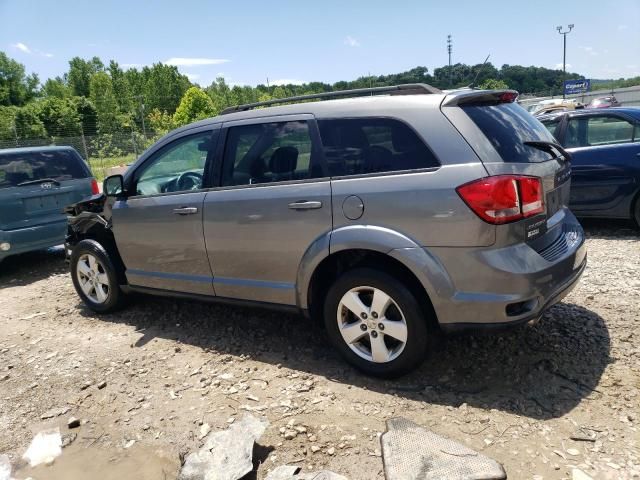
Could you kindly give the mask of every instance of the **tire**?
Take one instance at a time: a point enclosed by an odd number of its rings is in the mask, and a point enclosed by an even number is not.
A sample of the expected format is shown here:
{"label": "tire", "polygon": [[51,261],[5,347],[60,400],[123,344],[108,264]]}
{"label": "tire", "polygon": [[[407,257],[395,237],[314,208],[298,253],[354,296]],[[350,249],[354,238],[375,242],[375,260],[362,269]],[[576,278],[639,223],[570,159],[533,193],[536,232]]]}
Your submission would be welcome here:
{"label": "tire", "polygon": [[87,239],[80,242],[74,247],[71,255],[70,264],[71,275],[74,286],[78,294],[85,304],[92,310],[99,313],[109,313],[115,311],[123,306],[125,302],[125,296],[120,288],[116,269],[109,255],[102,245],[96,241]]}
{"label": "tire", "polygon": [[[369,375],[386,378],[398,377],[416,368],[425,358],[430,342],[429,323],[419,302],[407,286],[392,276],[377,270],[366,268],[359,268],[344,273],[330,288],[325,299],[324,312],[324,320],[328,336],[332,344],[350,364]],[[374,300],[379,305],[387,305],[382,312],[375,312]],[[353,310],[367,314],[357,317]],[[385,302],[385,294],[391,300]]]}

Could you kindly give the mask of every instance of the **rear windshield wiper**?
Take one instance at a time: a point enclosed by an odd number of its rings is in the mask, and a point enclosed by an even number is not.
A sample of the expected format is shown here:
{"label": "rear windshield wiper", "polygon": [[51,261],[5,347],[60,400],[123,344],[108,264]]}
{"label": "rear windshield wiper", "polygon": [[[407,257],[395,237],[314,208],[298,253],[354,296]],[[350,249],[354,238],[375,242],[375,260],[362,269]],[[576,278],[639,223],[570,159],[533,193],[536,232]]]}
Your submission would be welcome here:
{"label": "rear windshield wiper", "polygon": [[54,179],[50,178],[44,178],[40,179],[32,180],[22,182],[17,184],[17,186],[23,186],[36,184],[45,183],[51,183],[57,186],[61,186],[60,182]]}
{"label": "rear windshield wiper", "polygon": [[542,150],[554,155],[555,159],[556,158],[564,157],[564,161],[571,161],[571,154],[562,147],[556,143],[547,141],[526,141],[522,144],[529,146]]}

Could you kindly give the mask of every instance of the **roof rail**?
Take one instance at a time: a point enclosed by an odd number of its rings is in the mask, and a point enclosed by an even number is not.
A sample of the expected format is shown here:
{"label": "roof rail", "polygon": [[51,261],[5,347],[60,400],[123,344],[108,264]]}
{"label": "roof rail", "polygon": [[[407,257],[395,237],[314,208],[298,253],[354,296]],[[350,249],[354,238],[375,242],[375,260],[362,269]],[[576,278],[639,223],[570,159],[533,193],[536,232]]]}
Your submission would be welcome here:
{"label": "roof rail", "polygon": [[424,83],[419,83],[415,84],[404,84],[392,86],[375,87],[327,92],[323,93],[303,95],[246,104],[229,107],[223,110],[220,115],[250,110],[259,107],[268,106],[291,102],[296,102],[315,99],[320,99],[351,96],[370,95],[381,93],[387,93],[399,95],[418,94],[434,94],[443,93],[440,89]]}

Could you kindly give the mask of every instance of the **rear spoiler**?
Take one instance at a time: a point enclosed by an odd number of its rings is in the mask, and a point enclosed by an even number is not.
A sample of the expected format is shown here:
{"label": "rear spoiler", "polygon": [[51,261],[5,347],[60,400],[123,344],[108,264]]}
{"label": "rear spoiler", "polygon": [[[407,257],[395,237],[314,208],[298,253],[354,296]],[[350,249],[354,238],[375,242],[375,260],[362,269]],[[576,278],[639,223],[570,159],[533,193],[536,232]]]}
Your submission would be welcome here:
{"label": "rear spoiler", "polygon": [[514,90],[469,90],[467,91],[460,91],[447,95],[444,99],[441,105],[444,106],[482,105],[489,106],[505,103],[513,103],[520,94]]}

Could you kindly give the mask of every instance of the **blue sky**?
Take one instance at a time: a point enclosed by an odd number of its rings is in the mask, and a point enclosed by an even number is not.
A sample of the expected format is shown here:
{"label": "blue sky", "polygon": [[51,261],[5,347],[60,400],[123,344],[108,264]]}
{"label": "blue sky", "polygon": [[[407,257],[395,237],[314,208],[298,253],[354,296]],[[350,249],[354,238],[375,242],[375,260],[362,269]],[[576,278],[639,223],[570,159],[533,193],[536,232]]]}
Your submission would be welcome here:
{"label": "blue sky", "polygon": [[575,27],[568,37],[567,68],[593,78],[614,78],[640,75],[640,0],[618,0],[609,9],[604,1],[469,1],[325,0],[318,2],[280,0],[274,1],[153,1],[0,0],[0,49],[26,66],[28,72],[36,72],[42,80],[66,72],[70,57],[115,59],[123,66],[139,66],[161,61],[175,64],[194,81],[206,87],[217,75],[223,75],[229,83],[254,85],[260,83],[296,82],[316,80],[328,82],[353,79],[361,75],[395,73],[420,65],[433,69],[447,63],[446,35],[453,35],[453,62],[481,63],[490,52],[492,63],[498,67],[505,63],[554,67],[562,62],[562,39],[555,26],[573,23]]}

